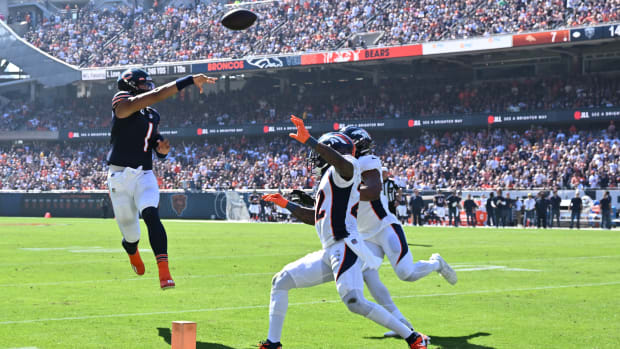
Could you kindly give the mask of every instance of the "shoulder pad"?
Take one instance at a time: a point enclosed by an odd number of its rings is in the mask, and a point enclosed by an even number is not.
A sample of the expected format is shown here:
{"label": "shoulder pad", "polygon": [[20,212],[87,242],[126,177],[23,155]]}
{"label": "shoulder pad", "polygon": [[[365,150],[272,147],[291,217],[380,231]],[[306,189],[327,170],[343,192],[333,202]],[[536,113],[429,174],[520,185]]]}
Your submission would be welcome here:
{"label": "shoulder pad", "polygon": [[358,160],[360,168],[360,169],[362,173],[366,171],[375,169],[380,171],[382,164],[381,166],[381,161],[378,157],[371,155],[367,155],[359,158]]}
{"label": "shoulder pad", "polygon": [[114,109],[118,103],[122,100],[128,99],[133,96],[128,92],[124,91],[118,91],[114,96],[112,100],[112,108]]}

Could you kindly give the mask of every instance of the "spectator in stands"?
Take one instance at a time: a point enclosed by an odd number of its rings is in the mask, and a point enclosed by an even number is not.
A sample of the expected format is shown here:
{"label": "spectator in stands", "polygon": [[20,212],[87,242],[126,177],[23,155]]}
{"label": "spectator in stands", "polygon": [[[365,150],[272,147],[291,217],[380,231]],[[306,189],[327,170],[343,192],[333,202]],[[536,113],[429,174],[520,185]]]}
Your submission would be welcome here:
{"label": "spectator in stands", "polygon": [[[190,8],[155,6],[151,9],[122,6],[98,9],[90,3],[76,11],[65,11],[67,15],[55,14],[33,25],[25,37],[34,45],[69,63],[85,66],[109,66],[123,64],[149,64],[161,62],[222,58],[237,58],[253,55],[311,52],[337,49],[355,42],[353,35],[369,32],[381,33],[378,45],[400,45],[417,42],[434,41],[587,25],[618,21],[619,17],[619,4],[615,1],[582,1],[579,6],[567,7],[563,1],[493,2],[447,0],[440,4],[433,0],[395,0],[387,3],[367,0],[353,0],[345,2],[319,0],[302,4],[288,1],[248,4],[260,16],[260,20],[248,30],[237,32],[227,30],[219,24],[218,19],[226,9],[221,1],[202,2]],[[463,96],[464,102],[476,98],[475,92]],[[9,18],[9,22],[26,19],[25,14],[18,13],[18,19]],[[511,107],[519,110],[526,100],[522,100]]]}

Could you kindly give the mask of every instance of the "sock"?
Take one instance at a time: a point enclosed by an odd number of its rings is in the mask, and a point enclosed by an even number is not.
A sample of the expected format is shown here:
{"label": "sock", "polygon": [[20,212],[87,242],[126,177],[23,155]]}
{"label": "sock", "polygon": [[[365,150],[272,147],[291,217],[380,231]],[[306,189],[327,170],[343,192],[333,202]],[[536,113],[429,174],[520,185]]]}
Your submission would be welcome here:
{"label": "sock", "polygon": [[123,247],[129,255],[132,255],[136,253],[139,240],[135,242],[132,243],[128,242],[124,239],[122,241],[122,245]]}
{"label": "sock", "polygon": [[288,290],[272,290],[271,295],[270,307],[269,316],[269,330],[267,339],[273,343],[279,343],[281,339],[281,336],[285,317],[288,306]]}
{"label": "sock", "polygon": [[372,308],[371,312],[365,317],[399,334],[403,338],[408,338],[414,332],[383,308],[378,305],[371,302],[368,302]]}
{"label": "sock", "polygon": [[400,310],[396,308],[394,311],[391,311],[391,314],[396,318],[402,323],[406,325],[408,328],[413,329],[413,328],[412,324],[408,321],[400,311]]}
{"label": "sock", "polygon": [[171,278],[169,270],[168,262],[167,261],[157,262],[159,276],[160,280],[170,280]]}
{"label": "sock", "polygon": [[382,306],[389,312],[393,314],[395,310],[400,313],[397,308],[393,301],[389,292],[385,286],[381,281],[378,274],[378,271],[373,269],[366,269],[363,273],[365,283],[367,287],[374,299],[378,304]]}
{"label": "sock", "polygon": [[167,236],[158,214],[157,208],[153,207],[146,207],[142,212],[142,216],[144,221],[148,228],[149,240],[152,250],[159,262],[159,255],[165,255],[167,260]]}

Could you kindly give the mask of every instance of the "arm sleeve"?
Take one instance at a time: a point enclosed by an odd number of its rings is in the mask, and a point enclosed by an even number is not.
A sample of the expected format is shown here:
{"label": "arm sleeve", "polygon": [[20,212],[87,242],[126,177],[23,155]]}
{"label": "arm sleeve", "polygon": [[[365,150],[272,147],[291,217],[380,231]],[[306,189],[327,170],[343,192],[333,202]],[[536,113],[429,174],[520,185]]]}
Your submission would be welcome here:
{"label": "arm sleeve", "polygon": [[359,164],[356,158],[350,155],[344,155],[345,159],[353,164],[354,168],[354,172],[352,178],[348,181],[342,178],[338,172],[336,171],[334,167],[330,167],[330,171],[332,171],[332,175],[335,185],[341,188],[345,188],[353,184],[355,181],[356,176],[360,176],[360,169]]}

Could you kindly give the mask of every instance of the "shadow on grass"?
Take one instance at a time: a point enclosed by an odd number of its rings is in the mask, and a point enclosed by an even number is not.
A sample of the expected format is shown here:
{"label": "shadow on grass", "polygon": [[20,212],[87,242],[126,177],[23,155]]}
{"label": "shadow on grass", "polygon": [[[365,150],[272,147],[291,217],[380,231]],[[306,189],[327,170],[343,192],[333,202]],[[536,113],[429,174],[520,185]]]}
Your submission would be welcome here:
{"label": "shadow on grass", "polygon": [[408,246],[421,247],[433,247],[433,245],[420,244],[416,244],[408,243]]}
{"label": "shadow on grass", "polygon": [[[478,332],[468,336],[456,337],[442,337],[430,335],[429,336],[431,339],[431,348],[438,347],[448,349],[495,349],[495,348],[488,346],[469,343],[469,340],[477,337],[490,336],[491,334],[483,332]],[[399,338],[377,337],[366,337],[367,339],[384,340],[394,340],[403,341]]]}
{"label": "shadow on grass", "polygon": [[[200,342],[196,342],[196,349],[236,349],[231,347],[224,345],[216,343]],[[170,346],[171,344],[171,329],[167,328],[157,328],[159,333],[159,336],[163,338]]]}

